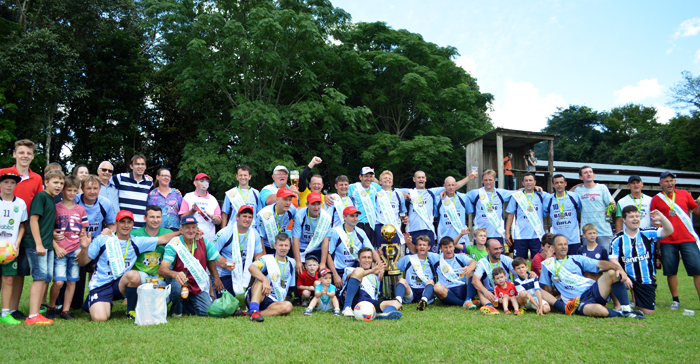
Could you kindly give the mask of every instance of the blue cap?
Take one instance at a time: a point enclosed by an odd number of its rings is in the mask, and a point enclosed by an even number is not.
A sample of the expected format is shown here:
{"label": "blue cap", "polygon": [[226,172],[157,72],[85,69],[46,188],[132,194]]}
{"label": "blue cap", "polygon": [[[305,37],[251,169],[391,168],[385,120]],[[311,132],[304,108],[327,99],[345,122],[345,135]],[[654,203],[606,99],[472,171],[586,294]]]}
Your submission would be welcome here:
{"label": "blue cap", "polygon": [[669,171],[664,171],[666,172],[661,173],[660,178],[661,179],[665,178],[669,176],[673,177],[674,179],[676,178],[675,174]]}
{"label": "blue cap", "polygon": [[194,216],[190,215],[183,215],[180,221],[180,225],[190,224],[194,223],[195,225],[197,222],[197,221]]}

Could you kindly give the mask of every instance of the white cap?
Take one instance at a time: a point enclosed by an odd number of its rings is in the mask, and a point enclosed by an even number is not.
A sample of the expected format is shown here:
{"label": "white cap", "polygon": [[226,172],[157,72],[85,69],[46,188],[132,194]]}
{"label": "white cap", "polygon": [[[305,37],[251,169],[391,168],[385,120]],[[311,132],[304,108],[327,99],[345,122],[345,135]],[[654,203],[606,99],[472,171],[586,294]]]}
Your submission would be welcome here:
{"label": "white cap", "polygon": [[374,169],[371,168],[367,166],[365,167],[363,167],[361,171],[361,175],[364,175],[370,173],[374,174]]}
{"label": "white cap", "polygon": [[284,170],[288,175],[289,173],[289,171],[285,166],[279,165],[274,168],[273,173],[274,173],[280,170]]}

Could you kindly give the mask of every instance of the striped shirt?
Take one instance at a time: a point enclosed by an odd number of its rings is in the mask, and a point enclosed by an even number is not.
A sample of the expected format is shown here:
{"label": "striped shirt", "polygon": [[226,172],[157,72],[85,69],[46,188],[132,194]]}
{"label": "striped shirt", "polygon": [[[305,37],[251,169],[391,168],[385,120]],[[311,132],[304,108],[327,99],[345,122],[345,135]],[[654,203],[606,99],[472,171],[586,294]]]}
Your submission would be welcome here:
{"label": "striped shirt", "polygon": [[661,228],[652,227],[639,230],[636,236],[631,237],[623,232],[616,235],[612,241],[610,246],[609,257],[610,261],[617,259],[620,265],[625,268],[626,273],[633,281],[644,284],[650,284],[655,283],[655,276],[654,253],[661,235]]}
{"label": "striped shirt", "polygon": [[133,177],[133,175],[130,171],[129,173],[121,173],[112,177],[112,180],[118,192],[119,202],[119,209],[132,212],[134,216],[134,229],[140,228],[145,226],[145,212],[147,205],[148,194],[154,182],[144,178],[138,183]]}
{"label": "striped shirt", "polygon": [[530,292],[529,293],[534,296],[536,294],[535,291],[540,290],[539,282],[537,277],[531,278],[528,276],[524,279],[515,274],[514,279],[515,286],[518,294],[524,291]]}

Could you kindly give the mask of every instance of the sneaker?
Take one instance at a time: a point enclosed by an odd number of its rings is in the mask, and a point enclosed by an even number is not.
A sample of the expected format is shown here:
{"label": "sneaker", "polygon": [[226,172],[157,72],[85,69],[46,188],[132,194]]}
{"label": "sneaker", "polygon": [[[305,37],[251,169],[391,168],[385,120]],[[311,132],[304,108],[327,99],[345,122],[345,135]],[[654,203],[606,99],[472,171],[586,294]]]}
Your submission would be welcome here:
{"label": "sneaker", "polygon": [[341,313],[339,308],[334,310],[334,315],[337,316],[341,316]]}
{"label": "sneaker", "polygon": [[21,311],[17,310],[16,310],[10,314],[13,318],[19,321],[23,321],[27,319],[27,316],[22,313]]}
{"label": "sneaker", "polygon": [[41,304],[39,312],[39,313],[43,315],[51,308],[46,304]]}
{"label": "sneaker", "polygon": [[519,310],[514,310],[513,313],[514,315],[518,316],[522,314],[522,313],[521,309],[517,309]]}
{"label": "sneaker", "polygon": [[310,316],[313,315],[312,309],[310,308],[306,308],[305,312],[304,310],[304,315]]}
{"label": "sneaker", "polygon": [[576,298],[571,299],[566,303],[565,310],[565,315],[570,315],[574,313],[578,308],[580,304],[580,297],[576,297]]}
{"label": "sneaker", "polygon": [[31,319],[27,317],[24,322],[28,325],[51,325],[53,322],[53,320],[48,319],[41,314],[38,314],[38,315],[32,318]]}
{"label": "sneaker", "polygon": [[264,320],[264,318],[259,311],[253,311],[250,317],[251,321],[259,322],[263,322]]}
{"label": "sneaker", "polygon": [[180,312],[180,314],[176,314],[175,313],[171,314],[171,317],[175,318],[179,318],[183,316],[182,315]]}
{"label": "sneaker", "polygon": [[342,315],[345,317],[354,317],[354,312],[352,308],[350,307],[345,307],[343,311],[342,310]]}
{"label": "sneaker", "polygon": [[639,319],[641,320],[646,319],[642,312],[635,310],[631,310],[633,311],[628,311],[622,312],[623,317],[628,318]]}
{"label": "sneaker", "polygon": [[381,313],[376,315],[376,319],[383,320],[396,320],[401,318],[403,314],[399,311],[392,311],[388,313]]}
{"label": "sneaker", "polygon": [[59,316],[61,319],[68,320],[73,321],[71,320],[76,320],[76,319],[73,314],[69,311],[62,311]]}
{"label": "sneaker", "polygon": [[246,311],[242,310],[236,310],[233,314],[232,316],[235,317],[239,317],[244,316],[242,317],[248,316],[248,313]]}
{"label": "sneaker", "polygon": [[292,298],[291,294],[290,296],[289,294],[287,297],[287,300],[292,302],[294,306],[299,306],[302,302],[301,297],[297,296]]}
{"label": "sneaker", "polygon": [[126,317],[131,320],[135,319],[135,311],[130,311],[126,312]]}
{"label": "sneaker", "polygon": [[494,307],[489,305],[485,306],[482,306],[480,310],[481,313],[485,315],[498,315],[500,314],[498,310]]}
{"label": "sneaker", "polygon": [[527,308],[521,308],[520,307],[519,312],[521,315],[525,313],[526,309]]}
{"label": "sneaker", "polygon": [[630,301],[629,305],[630,305],[631,308],[635,308],[636,306],[636,302],[634,301]]}
{"label": "sneaker", "polygon": [[309,300],[304,299],[303,301],[302,299],[301,306],[304,307],[308,307],[309,303],[310,303]]}
{"label": "sneaker", "polygon": [[425,310],[427,306],[427,302],[423,300],[420,300],[417,305],[417,310],[419,311],[423,311]]}
{"label": "sneaker", "polygon": [[472,300],[468,300],[463,303],[462,308],[468,310],[473,310],[477,308],[475,304],[474,304]]}
{"label": "sneaker", "polygon": [[10,325],[16,325],[21,324],[21,321],[15,319],[12,315],[9,314],[2,318],[0,318],[0,322]]}
{"label": "sneaker", "polygon": [[58,316],[59,316],[60,312],[55,308],[50,307],[43,313],[42,313],[40,309],[40,313],[43,315],[48,319],[53,320]]}
{"label": "sneaker", "polygon": [[677,310],[681,308],[680,303],[679,301],[673,301],[669,307],[669,309],[673,310]]}

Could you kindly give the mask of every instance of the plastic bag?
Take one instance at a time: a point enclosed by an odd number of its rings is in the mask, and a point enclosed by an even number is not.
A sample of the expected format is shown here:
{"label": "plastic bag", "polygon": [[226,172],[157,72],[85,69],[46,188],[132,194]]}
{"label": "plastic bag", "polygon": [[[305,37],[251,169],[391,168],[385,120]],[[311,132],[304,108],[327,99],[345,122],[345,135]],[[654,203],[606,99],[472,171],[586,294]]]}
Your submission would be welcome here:
{"label": "plastic bag", "polygon": [[167,323],[167,300],[170,294],[171,288],[169,284],[163,289],[154,289],[152,282],[138,286],[137,292],[138,299],[135,311],[135,324],[140,325],[153,325]]}
{"label": "plastic bag", "polygon": [[231,293],[226,290],[224,290],[221,298],[214,300],[207,311],[207,315],[212,317],[225,318],[231,316],[237,310],[239,306],[239,301]]}

